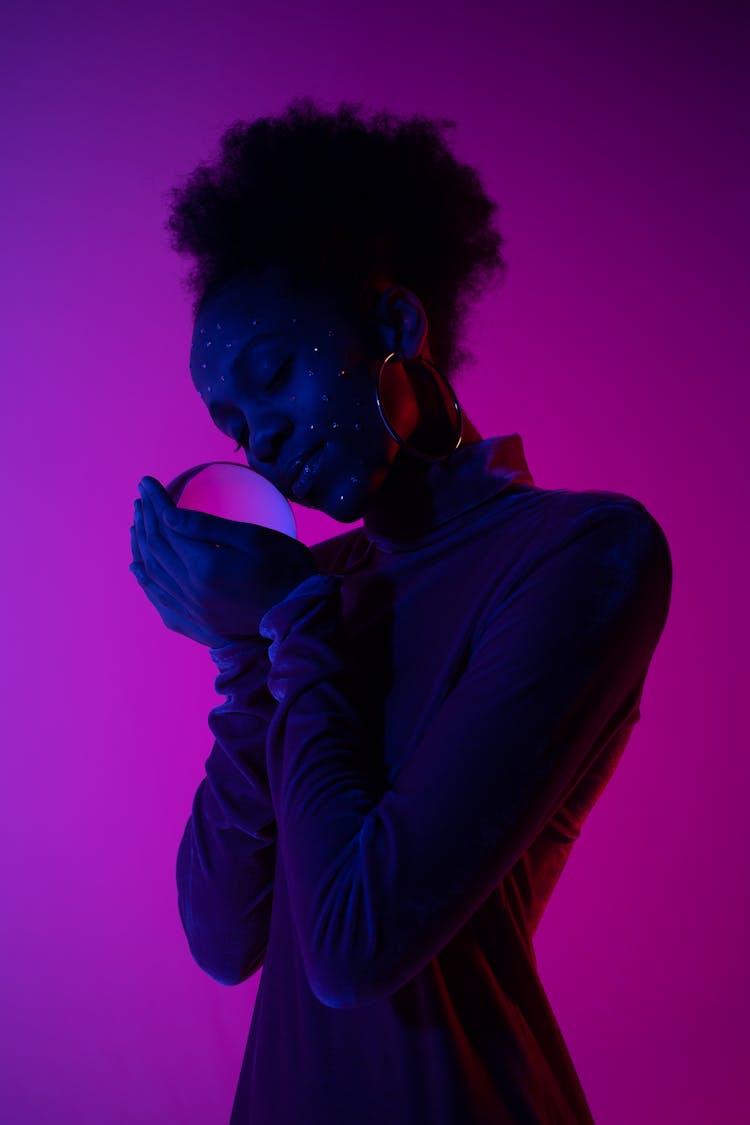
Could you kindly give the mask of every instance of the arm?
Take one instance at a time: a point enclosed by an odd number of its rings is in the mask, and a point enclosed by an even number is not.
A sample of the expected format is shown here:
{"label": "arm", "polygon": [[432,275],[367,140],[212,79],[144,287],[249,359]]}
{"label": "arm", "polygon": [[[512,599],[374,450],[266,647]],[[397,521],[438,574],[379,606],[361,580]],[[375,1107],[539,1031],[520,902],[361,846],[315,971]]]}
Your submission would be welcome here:
{"label": "arm", "polygon": [[205,764],[206,776],[199,784],[177,853],[176,868],[179,913],[193,959],[213,978],[226,985],[241,983],[260,967],[267,946],[274,877],[276,846],[276,826],[267,782],[265,742],[268,725],[276,704],[265,682],[269,668],[266,640],[252,635],[243,641],[209,651],[220,672],[215,681],[216,691],[228,698],[209,713],[208,725],[216,740]]}
{"label": "arm", "polygon": [[666,620],[671,590],[671,556],[662,529],[643,507],[607,505],[585,513],[559,544],[536,563],[488,613],[465,671],[385,792],[363,753],[368,735],[352,704],[340,651],[341,590],[335,575],[311,576],[263,616],[259,632],[271,639],[269,688],[279,703],[270,724],[267,745],[268,774],[296,930],[310,986],[323,1004],[350,1008],[392,993],[419,972],[467,921],[532,842],[588,759],[609,717],[644,677]]}

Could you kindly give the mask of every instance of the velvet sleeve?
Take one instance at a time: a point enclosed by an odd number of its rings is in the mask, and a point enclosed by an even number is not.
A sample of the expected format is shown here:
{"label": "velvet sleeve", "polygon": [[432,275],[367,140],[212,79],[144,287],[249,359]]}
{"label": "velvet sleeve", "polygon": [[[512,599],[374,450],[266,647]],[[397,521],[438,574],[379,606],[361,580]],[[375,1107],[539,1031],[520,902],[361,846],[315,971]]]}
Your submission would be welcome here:
{"label": "velvet sleeve", "polygon": [[205,764],[205,775],[195,791],[191,812],[177,851],[176,872],[179,914],[193,959],[218,982],[229,985],[243,981],[261,966],[266,951],[274,882],[277,829],[266,774],[266,734],[276,703],[266,684],[269,667],[267,642],[258,635],[209,651],[219,671],[214,683],[217,692],[227,698],[208,713],[208,724],[215,740]]}
{"label": "velvet sleeve", "polygon": [[268,776],[294,923],[310,988],[327,1006],[349,1009],[387,996],[410,980],[445,946],[521,856],[546,822],[616,708],[642,681],[666,619],[671,593],[671,556],[663,530],[644,507],[608,505],[587,512],[507,590],[500,591],[474,636],[469,664],[387,787],[377,780],[362,751],[368,737],[348,691],[341,639],[341,589],[336,575],[312,575],[263,616],[259,632],[271,640],[268,686],[279,704],[270,722],[267,744]]}

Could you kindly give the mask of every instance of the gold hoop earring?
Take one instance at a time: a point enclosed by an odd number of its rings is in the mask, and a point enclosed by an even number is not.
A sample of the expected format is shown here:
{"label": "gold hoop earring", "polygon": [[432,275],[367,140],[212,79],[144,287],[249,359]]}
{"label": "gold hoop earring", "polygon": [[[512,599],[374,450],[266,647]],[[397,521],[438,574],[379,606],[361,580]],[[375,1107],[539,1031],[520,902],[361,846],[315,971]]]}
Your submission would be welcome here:
{"label": "gold hoop earring", "polygon": [[[379,368],[376,384],[376,400],[381,419],[392,438],[414,456],[422,460],[434,462],[446,460],[460,447],[463,435],[463,416],[455,393],[449,381],[431,361],[420,355],[408,358],[403,357],[400,353],[392,352],[385,357]],[[388,364],[393,361],[401,363],[409,375],[409,365],[424,365],[432,377],[436,376],[448,390],[456,416],[456,435],[452,439],[452,445],[447,451],[434,454],[419,449],[396,432],[385,415],[381,397],[381,382],[383,373]]]}

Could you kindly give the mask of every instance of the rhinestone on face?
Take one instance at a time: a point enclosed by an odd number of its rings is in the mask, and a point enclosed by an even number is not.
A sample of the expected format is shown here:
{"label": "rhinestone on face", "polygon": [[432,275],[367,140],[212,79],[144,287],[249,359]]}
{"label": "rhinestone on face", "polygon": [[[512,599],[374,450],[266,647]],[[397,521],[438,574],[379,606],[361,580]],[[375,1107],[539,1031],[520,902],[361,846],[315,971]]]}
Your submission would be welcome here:
{"label": "rhinestone on face", "polygon": [[355,422],[354,425],[355,430],[359,430],[361,429],[361,425],[359,422]]}
{"label": "rhinestone on face", "polygon": [[332,428],[338,428],[339,423],[337,421],[333,421],[332,424]]}
{"label": "rhinestone on face", "polygon": [[308,427],[311,431],[312,430],[315,428],[315,424],[314,423],[310,423]]}
{"label": "rhinestone on face", "polygon": [[205,362],[201,365],[204,370],[207,366],[207,364]]}
{"label": "rhinestone on face", "polygon": [[321,395],[321,399],[324,401],[328,401],[328,396],[325,392]]}
{"label": "rhinestone on face", "polygon": [[316,346],[314,346],[313,350],[314,352],[318,352],[318,347]]}
{"label": "rhinestone on face", "polygon": [[360,482],[358,477],[353,475],[349,478],[352,483],[356,483]]}
{"label": "rhinestone on face", "polygon": [[225,376],[222,374],[220,377],[220,381],[224,382],[225,380]]}

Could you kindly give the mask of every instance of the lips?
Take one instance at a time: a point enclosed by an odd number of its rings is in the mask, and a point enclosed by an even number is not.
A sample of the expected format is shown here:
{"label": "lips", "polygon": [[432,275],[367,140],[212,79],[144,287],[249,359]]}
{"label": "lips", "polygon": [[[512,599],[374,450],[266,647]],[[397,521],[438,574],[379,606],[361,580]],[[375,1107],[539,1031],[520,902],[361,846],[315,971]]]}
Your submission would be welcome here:
{"label": "lips", "polygon": [[282,475],[282,481],[286,491],[291,491],[292,487],[297,479],[304,465],[322,446],[325,442],[322,442],[309,450],[293,459],[288,465],[285,471]]}
{"label": "lips", "polygon": [[310,457],[306,459],[292,487],[292,496],[301,503],[305,503],[305,498],[314,486],[320,474],[322,463],[325,459],[327,443],[323,444],[315,450]]}

